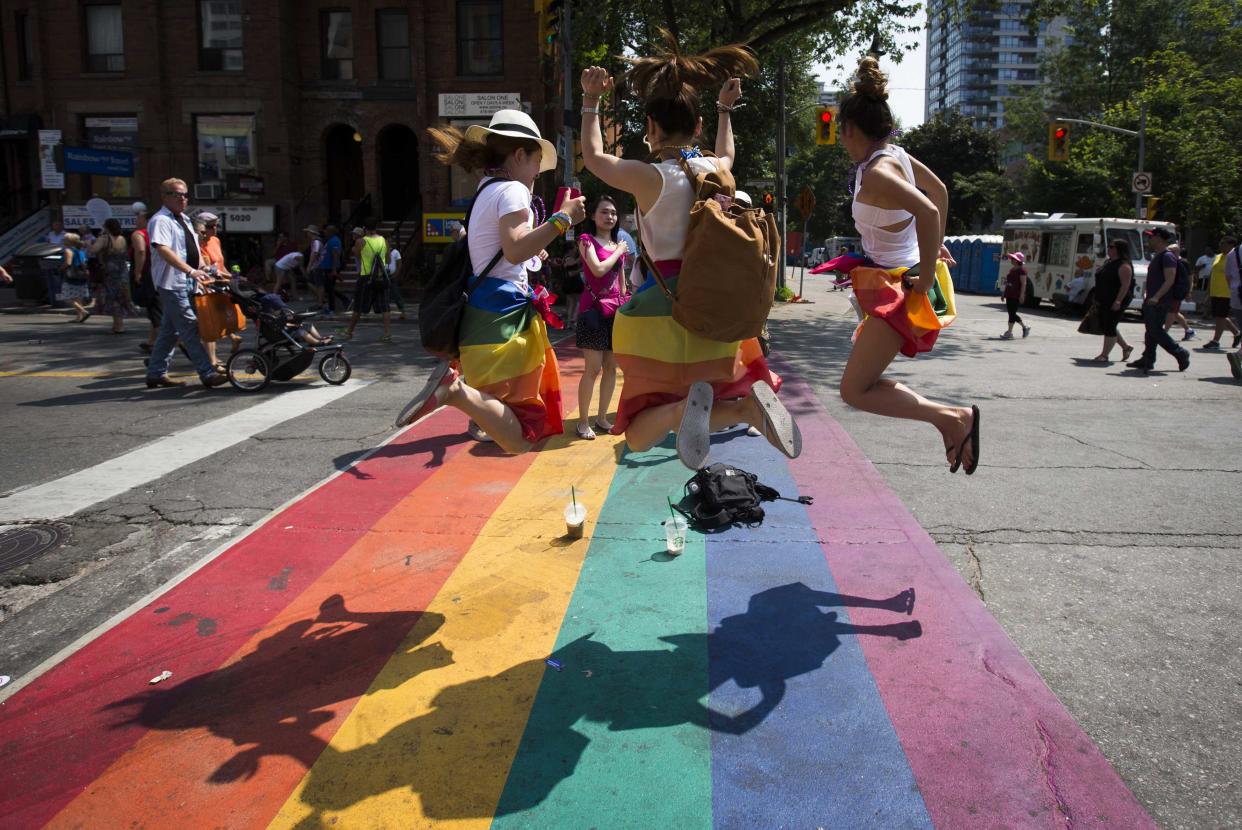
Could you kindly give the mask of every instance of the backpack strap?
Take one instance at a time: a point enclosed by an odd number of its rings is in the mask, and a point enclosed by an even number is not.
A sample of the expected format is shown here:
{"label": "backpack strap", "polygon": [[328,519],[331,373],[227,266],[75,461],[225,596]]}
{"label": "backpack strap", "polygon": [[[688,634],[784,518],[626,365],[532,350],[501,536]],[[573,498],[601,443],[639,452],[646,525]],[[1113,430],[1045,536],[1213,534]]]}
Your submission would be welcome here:
{"label": "backpack strap", "polygon": [[[666,284],[662,275],[647,251],[646,241],[640,241],[639,246],[639,254],[644,265],[650,272],[667,298],[671,300],[676,299]],[[641,212],[636,206],[635,217],[636,225],[641,238],[645,240],[645,234],[642,229]]]}
{"label": "backpack strap", "polygon": [[[471,200],[463,221],[463,228],[468,229],[469,220],[479,194],[489,186],[508,180],[498,177],[493,177],[482,183]],[[479,281],[488,275],[500,260],[503,254],[503,246],[493,257],[489,263],[474,281],[467,283],[467,295],[472,292]]]}

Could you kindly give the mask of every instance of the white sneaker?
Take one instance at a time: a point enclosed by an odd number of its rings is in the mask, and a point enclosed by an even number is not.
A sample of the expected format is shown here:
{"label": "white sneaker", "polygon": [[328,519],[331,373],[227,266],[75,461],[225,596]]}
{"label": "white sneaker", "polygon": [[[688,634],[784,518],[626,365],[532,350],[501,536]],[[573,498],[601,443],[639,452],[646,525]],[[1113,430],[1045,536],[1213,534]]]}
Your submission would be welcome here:
{"label": "white sneaker", "polygon": [[1022,337],[1025,338],[1029,336],[1031,330],[1031,326],[1027,325],[1023,325],[1022,330]]}
{"label": "white sneaker", "polygon": [[1014,339],[1014,335],[1011,331],[1007,331],[1000,336],[1000,340],[1010,340]]}

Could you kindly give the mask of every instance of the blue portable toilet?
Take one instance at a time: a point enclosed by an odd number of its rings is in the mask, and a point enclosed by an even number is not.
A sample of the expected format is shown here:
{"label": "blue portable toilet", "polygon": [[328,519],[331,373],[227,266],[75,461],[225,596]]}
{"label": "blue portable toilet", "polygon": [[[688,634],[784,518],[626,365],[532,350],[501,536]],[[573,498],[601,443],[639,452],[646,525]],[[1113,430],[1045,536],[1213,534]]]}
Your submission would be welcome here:
{"label": "blue portable toilet", "polygon": [[981,238],[979,267],[977,273],[978,277],[977,288],[978,293],[994,296],[1000,295],[1001,291],[996,287],[1003,267],[1002,256],[1003,237],[996,235],[990,235]]}
{"label": "blue portable toilet", "polygon": [[945,245],[956,264],[949,268],[955,291],[967,291],[967,279],[966,275],[968,266],[963,255],[963,243],[961,237],[946,237]]}

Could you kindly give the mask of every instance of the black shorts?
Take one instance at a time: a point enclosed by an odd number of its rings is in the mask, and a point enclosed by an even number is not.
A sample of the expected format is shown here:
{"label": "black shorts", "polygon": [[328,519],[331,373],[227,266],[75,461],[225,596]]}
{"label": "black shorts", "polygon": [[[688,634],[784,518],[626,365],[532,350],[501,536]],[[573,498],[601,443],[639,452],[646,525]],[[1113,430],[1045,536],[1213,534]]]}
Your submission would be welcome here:
{"label": "black shorts", "polygon": [[598,351],[612,351],[613,347],[612,340],[614,317],[603,318],[603,325],[599,327],[590,327],[584,324],[584,318],[580,315],[575,324],[575,343],[579,348]]}
{"label": "black shorts", "polygon": [[1210,304],[1211,316],[1214,318],[1228,318],[1230,315],[1230,301],[1229,297],[1210,297]]}
{"label": "black shorts", "polygon": [[362,277],[358,279],[355,289],[353,312],[358,313],[375,313],[379,314],[388,313],[389,309],[389,279],[385,276],[379,277]]}

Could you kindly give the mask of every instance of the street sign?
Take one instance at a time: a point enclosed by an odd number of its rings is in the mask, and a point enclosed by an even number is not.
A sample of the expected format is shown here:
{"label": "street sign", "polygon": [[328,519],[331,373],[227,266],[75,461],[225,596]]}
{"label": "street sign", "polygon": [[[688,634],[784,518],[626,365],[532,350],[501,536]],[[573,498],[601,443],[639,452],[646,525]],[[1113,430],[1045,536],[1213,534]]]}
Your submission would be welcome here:
{"label": "street sign", "polygon": [[796,201],[796,206],[805,222],[813,212],[816,202],[815,196],[809,186],[804,186]]}
{"label": "street sign", "polygon": [[1132,192],[1139,194],[1146,194],[1152,191],[1153,185],[1152,174],[1148,172],[1135,172],[1132,178]]}

